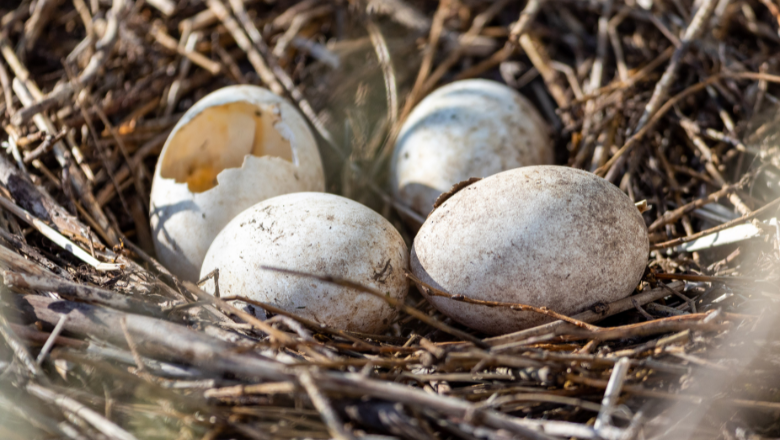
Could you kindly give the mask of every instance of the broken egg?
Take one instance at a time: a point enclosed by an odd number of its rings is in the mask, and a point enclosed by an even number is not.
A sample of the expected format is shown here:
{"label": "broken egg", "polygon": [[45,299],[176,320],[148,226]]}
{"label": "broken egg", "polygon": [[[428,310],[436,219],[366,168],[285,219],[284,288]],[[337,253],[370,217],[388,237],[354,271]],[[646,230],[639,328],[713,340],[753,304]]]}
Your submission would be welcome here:
{"label": "broken egg", "polygon": [[408,262],[408,249],[398,231],[381,215],[350,199],[326,193],[297,193],[275,197],[259,203],[236,216],[217,236],[207,254],[201,270],[202,277],[218,269],[216,280],[220,297],[239,296],[270,304],[310,320],[344,330],[377,333],[383,332],[396,316],[396,310],[381,299],[357,290],[311,278],[264,269],[266,266],[350,280],[377,290],[403,302],[409,287],[404,272]]}
{"label": "broken egg", "polygon": [[[581,170],[557,166],[531,166],[506,171],[478,181],[461,189],[431,212],[415,238],[410,259],[412,272],[423,282],[450,295],[462,295],[473,299],[544,307],[570,316],[601,303],[608,303],[630,296],[640,281],[646,265],[649,249],[647,229],[639,211],[627,196],[606,180]],[[418,286],[427,299],[444,314],[469,327],[491,335],[508,333],[548,322],[551,318],[537,313],[466,303],[431,294],[424,286]]]}
{"label": "broken egg", "polygon": [[185,280],[196,281],[202,263],[210,244],[224,226],[237,214],[260,201],[286,193],[324,190],[324,175],[316,141],[303,116],[288,102],[264,88],[243,85],[222,88],[206,96],[189,109],[173,129],[162,150],[156,167],[150,199],[150,220],[157,257],[171,272]]}
{"label": "broken egg", "polygon": [[457,183],[472,177],[485,177],[507,170],[523,166],[551,164],[553,160],[553,150],[546,122],[529,101],[513,89],[495,81],[479,79],[457,81],[436,90],[421,101],[410,114],[399,132],[391,165],[391,185],[395,197],[423,216],[429,213],[437,197]]}

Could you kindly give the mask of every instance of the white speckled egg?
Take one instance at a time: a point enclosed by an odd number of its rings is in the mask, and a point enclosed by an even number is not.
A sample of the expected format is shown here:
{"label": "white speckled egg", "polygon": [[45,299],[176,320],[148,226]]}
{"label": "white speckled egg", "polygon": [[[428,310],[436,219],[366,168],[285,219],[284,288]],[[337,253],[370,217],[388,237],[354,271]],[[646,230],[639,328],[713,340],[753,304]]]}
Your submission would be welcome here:
{"label": "white speckled egg", "polygon": [[174,128],[162,150],[156,167],[150,199],[150,218],[154,243],[159,261],[176,275],[186,280],[196,281],[204,257],[212,241],[223,227],[237,214],[262,200],[286,193],[324,190],[324,175],[316,141],[305,120],[295,108],[282,98],[263,88],[252,86],[229,86],[209,94],[189,109]]}
{"label": "white speckled egg", "polygon": [[494,81],[479,79],[471,79],[454,82],[438,89],[422,100],[413,110],[403,125],[396,142],[391,167],[391,185],[395,196],[423,216],[429,213],[437,197],[457,183],[472,177],[485,177],[507,170],[523,166],[551,164],[553,160],[553,150],[547,124],[530,102],[513,89]]}
{"label": "white speckled egg", "polygon": [[[639,211],[627,196],[606,180],[584,171],[560,166],[530,166],[502,172],[465,187],[446,200],[429,215],[415,239],[411,256],[411,270],[424,283],[453,295],[462,295],[475,299],[546,307],[569,316],[583,311],[601,302],[608,303],[629,296],[638,284],[645,268],[649,249],[647,229]],[[458,302],[444,297],[429,296],[422,286],[422,293],[443,313],[466,326],[488,334],[504,334],[547,322],[551,319],[539,314]]]}
{"label": "white speckled egg", "polygon": [[397,311],[381,299],[359,291],[310,278],[261,269],[268,266],[346,279],[371,287],[402,301],[407,293],[408,285],[404,272],[408,264],[408,250],[401,236],[389,222],[376,212],[347,198],[325,193],[295,193],[268,199],[239,214],[217,236],[207,254],[201,270],[202,277],[219,268],[218,283],[220,296],[240,296],[271,304],[308,319],[341,329],[379,334],[391,323]]}

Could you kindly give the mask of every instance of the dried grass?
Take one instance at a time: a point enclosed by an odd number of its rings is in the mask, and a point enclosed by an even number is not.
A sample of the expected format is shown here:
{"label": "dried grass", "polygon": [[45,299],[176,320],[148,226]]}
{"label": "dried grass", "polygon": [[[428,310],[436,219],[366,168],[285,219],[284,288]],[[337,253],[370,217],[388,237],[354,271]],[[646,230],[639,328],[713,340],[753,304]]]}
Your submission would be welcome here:
{"label": "dried grass", "polygon": [[[686,438],[758,439],[780,437],[780,307],[780,226],[766,220],[779,217],[780,153],[776,141],[780,11],[772,0],[514,1],[442,0],[438,3],[406,0],[302,1],[38,0],[1,8],[0,107],[7,154],[0,155],[0,266],[4,281],[0,325],[0,438],[141,439],[411,438],[415,439]],[[327,328],[259,302],[273,318],[263,321],[176,278],[154,261],[147,215],[152,168],[170,129],[193,102],[216,88],[235,83],[262,84],[295,102],[319,134],[330,192],[342,193],[385,214],[411,242],[414,233],[398,216],[409,211],[386,193],[387,165],[398,128],[415,103],[441,84],[470,76],[501,80],[532,99],[554,128],[557,162],[593,171],[615,183],[636,202],[647,200],[646,218],[653,250],[640,290],[630,298],[515,334],[486,338],[446,319],[413,290],[388,334],[370,335]],[[694,240],[715,233],[736,241],[717,247]],[[300,274],[380,294],[324,274]],[[732,226],[753,224],[753,233],[744,236]],[[479,306],[524,309],[524,305],[493,303]]]}

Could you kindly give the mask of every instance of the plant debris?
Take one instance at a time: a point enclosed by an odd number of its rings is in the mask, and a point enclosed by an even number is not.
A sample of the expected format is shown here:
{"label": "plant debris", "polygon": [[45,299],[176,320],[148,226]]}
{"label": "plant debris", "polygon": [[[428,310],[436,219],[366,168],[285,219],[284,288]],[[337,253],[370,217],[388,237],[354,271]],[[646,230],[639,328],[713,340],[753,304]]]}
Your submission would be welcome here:
{"label": "plant debris", "polygon": [[[418,0],[24,0],[0,5],[0,115],[4,132],[0,162],[0,307],[0,437],[7,439],[284,439],[288,438],[559,439],[780,438],[780,198],[780,74],[780,9],[771,0],[441,0],[435,3]],[[209,92],[230,84],[261,84],[298,106],[318,135],[329,191],[345,195],[384,214],[411,244],[420,217],[386,192],[388,162],[401,125],[415,104],[441,84],[474,76],[502,81],[530,98],[554,129],[556,163],[592,171],[619,186],[636,203],[644,202],[652,249],[644,278],[633,296],[559,320],[554,308],[537,310],[551,320],[542,326],[488,338],[452,322],[429,305],[414,288],[405,303],[391,302],[400,314],[386,335],[361,334],[323,326],[267,304],[208,295],[196,285],[178,280],[154,260],[148,214],[152,170],[169,132],[187,108]],[[385,294],[329,275],[287,272],[349,287],[384,298]],[[491,303],[440,293],[478,306],[533,310],[524,304]],[[262,321],[251,311],[259,309],[268,316]]]}

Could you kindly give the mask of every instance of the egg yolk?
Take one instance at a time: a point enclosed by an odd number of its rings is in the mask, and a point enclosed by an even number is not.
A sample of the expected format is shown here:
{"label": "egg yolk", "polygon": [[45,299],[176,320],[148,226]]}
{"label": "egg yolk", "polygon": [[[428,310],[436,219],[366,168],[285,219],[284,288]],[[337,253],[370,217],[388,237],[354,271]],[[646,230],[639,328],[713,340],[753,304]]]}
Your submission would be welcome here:
{"label": "egg yolk", "polygon": [[208,165],[204,167],[194,169],[186,178],[186,182],[191,192],[203,192],[217,185],[217,176],[221,170]]}
{"label": "egg yolk", "polygon": [[193,193],[202,193],[217,186],[217,175],[227,169],[241,167],[246,157],[250,155],[257,157],[267,156],[276,157],[293,162],[293,153],[290,143],[274,126],[280,119],[280,113],[275,104],[264,107],[241,101],[210,107],[195,116],[175,134],[169,142],[168,150],[162,159],[161,176],[165,178],[173,178],[179,183],[187,183],[189,191]]}

